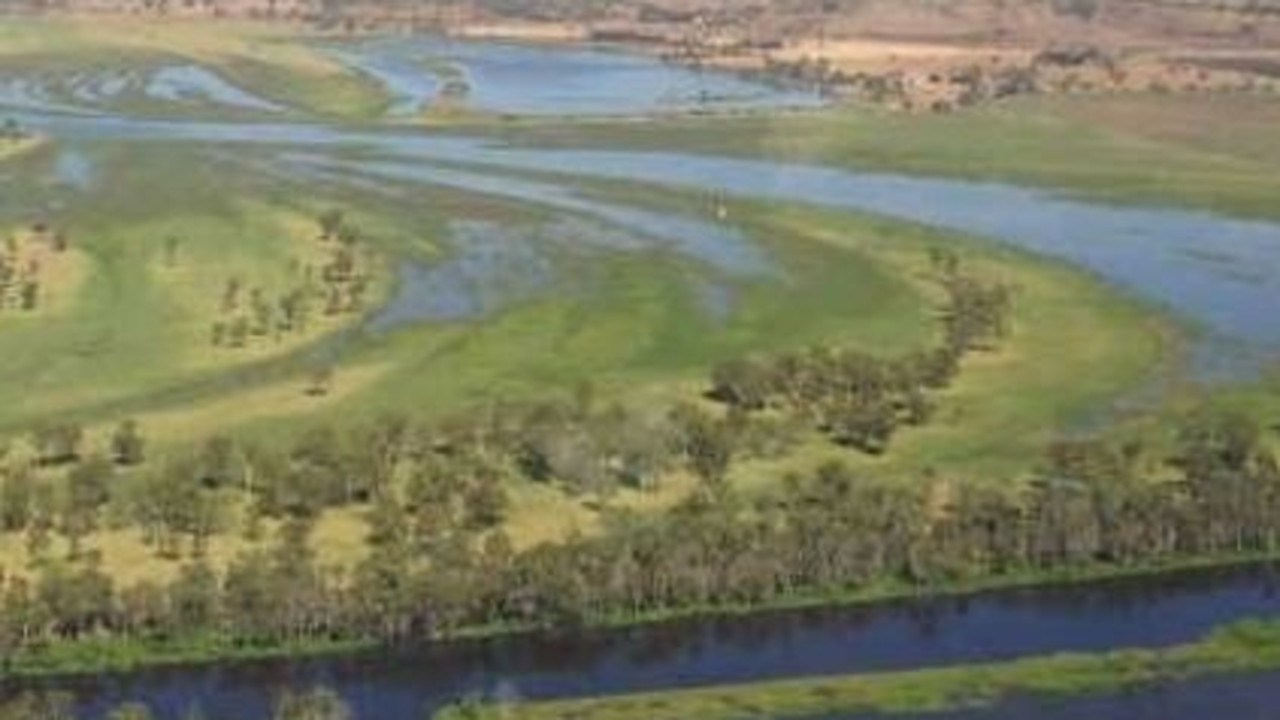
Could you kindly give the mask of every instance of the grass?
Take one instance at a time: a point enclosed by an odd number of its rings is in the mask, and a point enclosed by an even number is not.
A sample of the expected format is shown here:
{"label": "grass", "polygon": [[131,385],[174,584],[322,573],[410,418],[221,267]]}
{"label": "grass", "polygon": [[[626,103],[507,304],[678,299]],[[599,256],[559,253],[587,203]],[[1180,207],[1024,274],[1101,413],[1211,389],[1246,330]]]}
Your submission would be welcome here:
{"label": "grass", "polygon": [[1014,695],[1065,695],[1112,692],[1127,688],[1220,673],[1267,670],[1280,667],[1280,622],[1256,620],[1226,626],[1193,643],[1161,649],[1125,649],[1093,654],[1061,654],[953,667],[833,677],[811,678],[719,687],[654,692],[603,698],[521,703],[492,709],[487,717],[518,717],[524,720],[680,720],[693,717],[703,720],[744,720],[748,718],[801,718],[833,713],[870,712],[894,713],[931,712],[986,706]]}
{"label": "grass", "polygon": [[38,135],[27,135],[20,137],[0,140],[0,162],[13,159],[34,151],[47,145],[49,139]]}
{"label": "grass", "polygon": [[[248,287],[258,283],[270,289],[282,283],[292,254],[302,254],[307,241],[289,237],[278,214],[225,199],[170,217],[161,211],[146,217],[129,217],[129,207],[138,210],[136,201],[118,205],[119,215],[99,220],[91,208],[80,222],[73,218],[67,224],[74,251],[70,258],[54,258],[60,263],[75,261],[80,280],[52,277],[49,290],[58,310],[5,328],[4,342],[17,349],[0,359],[0,398],[6,399],[5,421],[21,422],[142,391],[205,372],[221,371],[252,361],[263,354],[290,351],[289,343],[243,354],[209,349],[209,327],[215,316],[221,285],[232,275],[242,276]],[[162,249],[169,236],[180,237],[183,259],[173,268],[160,268]],[[170,176],[195,196],[206,191],[199,180],[185,182]]]}

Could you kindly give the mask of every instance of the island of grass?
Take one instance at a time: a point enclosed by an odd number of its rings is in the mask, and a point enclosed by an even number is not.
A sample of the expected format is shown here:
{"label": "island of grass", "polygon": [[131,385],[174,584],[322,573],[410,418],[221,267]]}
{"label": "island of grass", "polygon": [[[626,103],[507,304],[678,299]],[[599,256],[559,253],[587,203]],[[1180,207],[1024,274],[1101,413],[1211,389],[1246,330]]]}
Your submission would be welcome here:
{"label": "island of grass", "polygon": [[704,720],[746,720],[750,718],[811,718],[846,713],[928,713],[988,706],[1015,696],[1102,694],[1130,688],[1211,675],[1268,670],[1280,667],[1280,622],[1259,619],[1226,626],[1193,643],[1161,649],[1126,649],[1094,654],[1064,654],[944,668],[791,680],[558,701],[535,701],[490,706],[479,700],[466,701],[436,713],[435,720],[479,720],[518,717],[524,720],[683,720],[694,717]]}

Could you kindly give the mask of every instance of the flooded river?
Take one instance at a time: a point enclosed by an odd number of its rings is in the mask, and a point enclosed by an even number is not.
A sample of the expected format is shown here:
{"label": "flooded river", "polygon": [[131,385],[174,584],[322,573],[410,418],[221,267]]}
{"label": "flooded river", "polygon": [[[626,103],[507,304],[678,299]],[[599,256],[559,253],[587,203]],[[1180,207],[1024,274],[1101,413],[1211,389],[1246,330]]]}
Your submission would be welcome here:
{"label": "flooded river", "polygon": [[[1168,308],[1204,331],[1198,357],[1204,374],[1247,372],[1280,349],[1280,226],[1177,209],[1103,206],[1027,188],[673,153],[552,150],[524,148],[400,127],[337,127],[308,122],[195,122],[64,111],[34,85],[0,84],[0,104],[61,144],[55,175],[71,191],[84,192],[105,180],[89,161],[96,145],[179,142],[302,174],[323,173],[328,181],[383,184],[403,192],[438,186],[513,199],[552,211],[565,226],[632,247],[659,246],[727,275],[766,275],[770,259],[731,227],[712,218],[674,214],[584,195],[573,178],[599,178],[866,211],[977,235],[1069,261],[1148,301]],[[352,705],[360,719],[420,720],[441,704],[471,690],[518,697],[558,697],[806,675],[933,666],[1057,651],[1165,645],[1193,640],[1219,623],[1280,611],[1274,568],[1255,565],[1086,585],[837,609],[795,611],[680,622],[634,629],[455,643],[347,657],[148,670],[124,675],[46,681],[76,692],[84,718],[102,718],[109,707],[125,700],[143,700],[163,718],[179,718],[195,703],[211,718],[261,718],[279,686],[334,685]],[[560,51],[495,45],[431,45],[439,41],[393,40],[341,49],[351,61],[388,86],[406,113],[429,101],[447,70],[419,71],[430,61],[456,63],[476,103],[499,111],[563,113],[651,110],[670,91],[672,107],[697,105],[717,96],[744,103],[804,101],[736,79],[685,77],[655,61],[590,50]],[[513,284],[504,273],[511,268],[538,268],[519,293],[536,293],[550,271],[520,252],[521,241],[497,242],[482,226],[454,226],[452,240],[464,250],[439,267],[404,266],[400,282],[404,293],[373,321],[383,329],[422,319],[459,319],[481,314],[497,303],[484,287]],[[1200,718],[1216,707],[1232,718],[1264,717],[1255,708],[1280,706],[1280,688],[1274,675],[1204,680],[1107,697],[1056,702],[1028,699],[962,716],[977,720],[1013,718]],[[154,96],[177,101],[193,93],[264,111],[278,111],[201,73],[177,68],[147,80]],[[531,72],[564,79],[553,93],[524,90]],[[84,92],[123,92],[103,80],[83,81]],[[722,305],[733,300],[712,285],[709,291]],[[641,88],[620,98],[618,87]]]}

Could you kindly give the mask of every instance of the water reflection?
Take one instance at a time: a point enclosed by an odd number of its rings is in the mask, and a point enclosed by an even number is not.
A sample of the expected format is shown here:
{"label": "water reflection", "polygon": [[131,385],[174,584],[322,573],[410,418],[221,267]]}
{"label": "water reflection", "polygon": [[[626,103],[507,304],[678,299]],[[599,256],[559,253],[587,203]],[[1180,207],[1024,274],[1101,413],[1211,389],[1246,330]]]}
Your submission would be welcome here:
{"label": "water reflection", "polygon": [[1251,565],[1066,587],[1027,589],[959,597],[681,621],[642,628],[534,635],[492,640],[442,643],[334,658],[164,669],[51,682],[79,693],[85,718],[101,718],[109,706],[125,700],[142,700],[153,706],[163,718],[178,718],[190,703],[199,702],[210,717],[258,718],[265,715],[275,687],[332,684],[354,705],[358,717],[382,720],[421,720],[424,710],[474,690],[514,689],[526,697],[547,698],[750,681],[769,678],[898,669],[1004,659],[1029,654],[1174,644],[1194,640],[1218,625],[1241,618],[1280,613],[1276,571],[1271,565]]}

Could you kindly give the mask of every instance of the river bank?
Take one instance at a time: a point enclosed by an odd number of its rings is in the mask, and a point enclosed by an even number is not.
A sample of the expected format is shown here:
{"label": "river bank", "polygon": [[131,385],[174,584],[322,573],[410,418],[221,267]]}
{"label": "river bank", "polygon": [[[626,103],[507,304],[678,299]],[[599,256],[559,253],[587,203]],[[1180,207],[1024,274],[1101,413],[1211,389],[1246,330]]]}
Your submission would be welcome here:
{"label": "river bank", "polygon": [[1031,589],[1087,589],[1090,584],[1112,581],[1127,581],[1280,562],[1280,553],[1191,558],[1129,567],[1101,565],[1072,569],[1030,572],[926,586],[890,581],[851,591],[798,594],[761,604],[725,604],[662,610],[626,616],[587,617],[570,629],[511,624],[466,627],[447,634],[391,648],[371,639],[326,638],[276,643],[248,642],[210,633],[166,638],[118,638],[94,637],[48,645],[43,648],[11,655],[0,672],[0,681],[123,673],[152,668],[179,667],[284,659],[324,658],[413,648],[417,645],[568,634],[584,631],[627,631],[687,621],[709,621],[821,609],[855,609],[895,603],[999,595],[1006,592]]}

